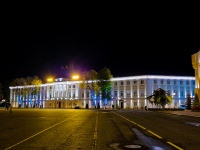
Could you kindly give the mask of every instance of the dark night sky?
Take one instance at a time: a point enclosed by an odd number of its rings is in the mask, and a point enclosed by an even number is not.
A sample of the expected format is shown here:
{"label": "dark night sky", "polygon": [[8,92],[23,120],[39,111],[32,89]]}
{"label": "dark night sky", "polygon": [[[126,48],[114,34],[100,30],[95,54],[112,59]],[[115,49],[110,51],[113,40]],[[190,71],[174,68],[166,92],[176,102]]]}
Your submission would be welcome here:
{"label": "dark night sky", "polygon": [[109,68],[114,77],[142,75],[167,75],[190,76],[194,76],[194,71],[191,62],[191,55],[199,51],[200,47],[200,27],[199,22],[200,18],[199,10],[192,10],[182,9],[178,11],[176,7],[169,9],[160,8],[159,10],[151,9],[145,9],[139,11],[134,8],[130,9],[123,8],[123,12],[120,8],[112,10],[107,9],[95,11],[83,12],[77,14],[62,16],[58,15],[54,17],[40,14],[41,15],[32,14],[28,17],[24,16],[19,17],[16,15],[9,19],[2,29],[1,40],[1,81],[12,80],[16,78],[38,76],[44,80],[50,72],[57,77],[66,77],[69,70],[62,70],[61,66],[67,66],[72,68],[73,63],[74,69],[80,71],[93,69],[98,71],[104,67]]}

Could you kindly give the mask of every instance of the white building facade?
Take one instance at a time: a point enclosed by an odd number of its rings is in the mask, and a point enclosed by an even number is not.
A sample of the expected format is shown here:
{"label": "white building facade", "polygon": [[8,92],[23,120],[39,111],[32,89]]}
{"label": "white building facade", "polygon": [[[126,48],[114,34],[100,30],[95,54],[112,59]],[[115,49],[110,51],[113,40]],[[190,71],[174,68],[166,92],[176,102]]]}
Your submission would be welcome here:
{"label": "white building facade", "polygon": [[170,92],[173,98],[172,104],[166,106],[166,108],[177,108],[181,104],[185,104],[188,93],[192,97],[194,96],[195,82],[195,77],[179,76],[168,76],[146,75],[140,76],[133,76],[127,77],[111,78],[112,84],[111,95],[111,99],[105,104],[103,100],[99,97],[95,96],[91,98],[91,94],[89,89],[84,89],[80,88],[79,83],[82,81],[66,81],[62,78],[56,79],[55,82],[47,83],[40,85],[39,90],[35,95],[31,94],[35,86],[16,86],[10,87],[10,101],[13,107],[32,108],[38,107],[47,108],[73,108],[77,105],[83,108],[96,108],[98,104],[101,108],[112,108],[112,106],[122,109],[144,109],[146,105],[149,108],[154,108],[157,106],[151,105],[147,99],[148,96],[152,95],[154,90],[161,88],[165,90]]}

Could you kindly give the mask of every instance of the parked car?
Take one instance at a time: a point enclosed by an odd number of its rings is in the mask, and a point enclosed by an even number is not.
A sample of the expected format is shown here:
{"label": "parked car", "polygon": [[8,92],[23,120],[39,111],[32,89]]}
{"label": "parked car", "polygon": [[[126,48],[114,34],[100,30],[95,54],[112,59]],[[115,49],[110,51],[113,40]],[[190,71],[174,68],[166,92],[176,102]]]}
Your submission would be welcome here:
{"label": "parked car", "polygon": [[187,107],[185,104],[181,104],[178,108],[185,110],[186,110],[186,106]]}

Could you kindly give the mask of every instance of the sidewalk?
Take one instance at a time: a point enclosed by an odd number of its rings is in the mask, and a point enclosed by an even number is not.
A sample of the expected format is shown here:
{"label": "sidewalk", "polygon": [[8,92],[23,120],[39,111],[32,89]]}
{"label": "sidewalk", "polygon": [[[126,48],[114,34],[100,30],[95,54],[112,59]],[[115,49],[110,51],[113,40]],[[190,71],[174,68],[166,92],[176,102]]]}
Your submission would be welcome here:
{"label": "sidewalk", "polygon": [[185,110],[183,111],[164,111],[164,113],[166,113],[178,115],[192,116],[195,117],[200,117],[200,112],[196,112],[195,110],[195,112],[190,110]]}

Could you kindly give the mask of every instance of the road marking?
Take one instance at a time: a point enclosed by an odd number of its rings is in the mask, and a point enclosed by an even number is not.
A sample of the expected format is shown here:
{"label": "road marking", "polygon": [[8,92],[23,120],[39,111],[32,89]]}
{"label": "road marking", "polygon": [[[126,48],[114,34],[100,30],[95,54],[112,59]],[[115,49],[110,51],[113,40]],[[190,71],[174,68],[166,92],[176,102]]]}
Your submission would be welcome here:
{"label": "road marking", "polygon": [[161,139],[162,139],[162,137],[149,130],[146,130],[155,136]]}
{"label": "road marking", "polygon": [[97,148],[96,149],[97,145],[97,138],[98,124],[98,112],[97,110],[96,120],[94,133],[93,142],[92,150],[96,150]]}
{"label": "road marking", "polygon": [[144,129],[146,129],[146,128],[138,124],[137,123],[138,126]]}
{"label": "road marking", "polygon": [[81,114],[83,113],[81,113],[79,114],[77,114],[60,122],[43,130],[25,139],[9,147],[4,150],[6,150],[10,149],[26,141],[42,133],[56,126],[61,124],[70,119]]}
{"label": "road marking", "polygon": [[170,142],[166,142],[179,150],[185,150],[181,148]]}

